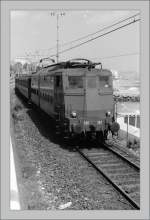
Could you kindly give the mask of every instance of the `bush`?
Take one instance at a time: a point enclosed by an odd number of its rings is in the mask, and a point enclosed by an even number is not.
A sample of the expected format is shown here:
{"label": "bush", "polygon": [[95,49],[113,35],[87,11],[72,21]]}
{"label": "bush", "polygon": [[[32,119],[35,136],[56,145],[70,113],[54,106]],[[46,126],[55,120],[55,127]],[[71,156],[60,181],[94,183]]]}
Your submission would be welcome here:
{"label": "bush", "polygon": [[130,148],[131,148],[132,144],[133,143],[129,140],[127,143],[127,147]]}

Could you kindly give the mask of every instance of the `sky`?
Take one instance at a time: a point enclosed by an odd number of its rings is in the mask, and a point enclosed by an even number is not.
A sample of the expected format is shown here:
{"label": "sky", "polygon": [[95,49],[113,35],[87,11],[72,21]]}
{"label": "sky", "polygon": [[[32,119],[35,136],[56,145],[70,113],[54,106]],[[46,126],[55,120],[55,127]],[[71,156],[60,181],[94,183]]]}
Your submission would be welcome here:
{"label": "sky", "polygon": [[[61,47],[62,44],[69,42],[98,31],[99,30],[115,23],[138,13],[138,11],[126,11],[128,10],[121,11],[117,10],[109,11],[63,11],[63,16],[61,11],[55,11],[55,15],[52,11],[34,11],[11,11],[11,60],[15,60],[17,58],[26,56],[28,54],[39,54],[45,57],[56,53],[57,33],[57,14],[59,14],[59,51],[69,48],[80,42],[71,43]],[[106,35],[74,49],[60,54],[59,61],[68,60],[74,58],[86,58],[95,61],[101,62],[105,68],[113,69],[123,71],[134,71],[139,72],[139,63],[140,41],[140,21],[132,24]],[[84,39],[82,41],[88,40],[95,36],[97,36],[106,32],[106,30],[97,34]],[[54,49],[49,50],[47,49],[54,47]],[[121,24],[122,26],[125,22]],[[112,28],[107,30],[112,30]],[[116,57],[120,55],[123,56]],[[128,54],[128,56],[124,55]]]}

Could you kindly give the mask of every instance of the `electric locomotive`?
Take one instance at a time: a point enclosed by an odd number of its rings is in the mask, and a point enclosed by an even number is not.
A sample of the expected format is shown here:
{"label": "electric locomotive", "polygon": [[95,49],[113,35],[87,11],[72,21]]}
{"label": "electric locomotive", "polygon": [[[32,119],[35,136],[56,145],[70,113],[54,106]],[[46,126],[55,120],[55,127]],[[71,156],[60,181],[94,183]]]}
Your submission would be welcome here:
{"label": "electric locomotive", "polygon": [[102,141],[106,139],[108,132],[111,128],[119,129],[119,125],[115,121],[113,96],[112,75],[111,70],[103,69],[101,63],[94,63],[86,59],[74,59],[66,62],[62,62],[39,69],[35,74],[20,76],[16,77],[16,89],[31,102],[35,104],[52,118],[55,123],[56,133],[65,137],[77,137],[79,136],[91,138],[95,138]]}

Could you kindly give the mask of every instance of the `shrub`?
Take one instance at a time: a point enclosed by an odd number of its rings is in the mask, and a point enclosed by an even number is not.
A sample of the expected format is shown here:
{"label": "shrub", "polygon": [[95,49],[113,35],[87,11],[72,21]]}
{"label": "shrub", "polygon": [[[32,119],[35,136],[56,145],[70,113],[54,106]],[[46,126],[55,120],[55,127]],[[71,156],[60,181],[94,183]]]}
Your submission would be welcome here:
{"label": "shrub", "polygon": [[133,143],[129,140],[127,143],[127,147],[130,148],[131,148],[132,144]]}

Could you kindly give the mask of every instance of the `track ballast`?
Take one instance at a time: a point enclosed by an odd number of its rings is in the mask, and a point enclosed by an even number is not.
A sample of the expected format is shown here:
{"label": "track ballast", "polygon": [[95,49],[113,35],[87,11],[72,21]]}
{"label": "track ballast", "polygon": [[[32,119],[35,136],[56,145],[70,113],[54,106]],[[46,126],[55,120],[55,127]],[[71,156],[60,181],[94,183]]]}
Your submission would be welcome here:
{"label": "track ballast", "polygon": [[95,148],[89,149],[91,150],[85,149],[79,149],[79,147],[76,147],[76,150],[102,175],[106,178],[109,182],[118,192],[122,194],[123,197],[130,203],[133,208],[139,210],[140,208],[140,168],[134,163],[113,149],[110,148],[110,145],[104,144],[102,146],[97,149]]}

